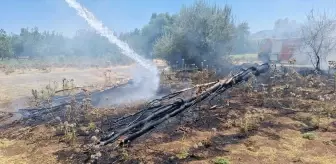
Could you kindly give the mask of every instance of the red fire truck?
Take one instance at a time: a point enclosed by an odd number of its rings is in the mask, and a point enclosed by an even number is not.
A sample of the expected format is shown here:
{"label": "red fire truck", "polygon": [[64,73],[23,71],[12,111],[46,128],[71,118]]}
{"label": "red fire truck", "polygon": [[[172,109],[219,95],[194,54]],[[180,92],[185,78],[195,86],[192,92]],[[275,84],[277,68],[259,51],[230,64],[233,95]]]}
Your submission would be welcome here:
{"label": "red fire truck", "polygon": [[259,60],[266,60],[284,63],[287,63],[290,59],[294,57],[297,52],[298,54],[298,49],[300,45],[300,38],[281,39],[277,39],[274,38],[270,39],[264,39],[259,42],[259,51],[258,56]]}

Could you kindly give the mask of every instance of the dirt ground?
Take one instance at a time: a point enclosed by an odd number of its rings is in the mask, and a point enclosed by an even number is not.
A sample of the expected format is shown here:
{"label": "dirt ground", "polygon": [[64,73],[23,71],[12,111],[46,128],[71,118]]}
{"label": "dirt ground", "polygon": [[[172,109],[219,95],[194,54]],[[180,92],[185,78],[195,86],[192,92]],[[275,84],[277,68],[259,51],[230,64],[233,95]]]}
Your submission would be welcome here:
{"label": "dirt ground", "polygon": [[[231,98],[218,97],[219,107],[213,109],[209,103],[200,104],[194,108],[181,114],[147,134],[139,138],[127,146],[116,148],[112,144],[104,147],[95,148],[94,153],[99,152],[98,163],[193,163],[238,164],[242,163],[255,164],[269,164],[274,163],[278,164],[289,163],[320,164],[336,164],[336,108],[334,103],[336,95],[332,89],[332,85],[325,81],[313,80],[306,78],[299,80],[292,77],[285,77],[283,81],[275,84],[268,88],[268,92],[247,86],[237,87],[225,94]],[[101,109],[91,122],[78,122],[75,139],[69,142],[66,135],[58,131],[59,124],[51,123],[40,123],[33,126],[25,125],[19,122],[0,130],[0,163],[86,163],[94,154],[86,148],[92,144],[92,138],[100,135],[102,129],[106,129],[103,124],[105,116],[114,117],[124,113],[132,113],[141,108],[134,104],[116,109]],[[83,129],[91,127],[88,133],[83,133]],[[180,80],[172,80],[172,87],[174,82],[178,83]],[[94,78],[99,79],[99,74]],[[92,128],[92,122],[96,125]],[[321,82],[325,85],[320,86]]]}

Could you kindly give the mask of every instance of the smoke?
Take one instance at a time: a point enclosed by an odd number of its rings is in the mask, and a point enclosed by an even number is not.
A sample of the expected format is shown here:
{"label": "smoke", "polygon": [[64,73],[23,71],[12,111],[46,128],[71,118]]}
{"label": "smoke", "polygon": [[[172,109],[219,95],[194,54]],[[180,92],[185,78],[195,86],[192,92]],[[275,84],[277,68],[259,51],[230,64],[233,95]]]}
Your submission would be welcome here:
{"label": "smoke", "polygon": [[[151,98],[155,95],[157,90],[159,86],[159,81],[158,70],[155,65],[151,62],[140,56],[129,47],[128,44],[118,39],[114,34],[114,33],[104,26],[102,22],[96,19],[94,15],[84,7],[75,0],[65,0],[71,8],[74,8],[79,16],[86,20],[86,22],[102,36],[106,37],[110,43],[117,45],[121,49],[121,53],[132,59],[143,67],[140,69],[138,68],[132,71],[134,81],[133,86],[123,91],[119,91],[118,95],[113,95],[114,102],[122,103],[125,100],[131,100]],[[115,100],[118,99],[118,101]]]}
{"label": "smoke", "polygon": [[157,90],[158,87],[154,87],[159,83],[159,78],[152,78],[153,74],[150,72],[146,72],[145,68],[138,66],[132,69],[131,68],[132,78],[132,84],[124,86],[125,87],[118,88],[111,90],[106,90],[102,92],[95,94],[92,95],[93,101],[92,100],[94,106],[101,107],[109,107],[107,106],[122,104],[127,103],[131,103],[137,101],[145,101],[149,99],[153,99],[156,94]]}

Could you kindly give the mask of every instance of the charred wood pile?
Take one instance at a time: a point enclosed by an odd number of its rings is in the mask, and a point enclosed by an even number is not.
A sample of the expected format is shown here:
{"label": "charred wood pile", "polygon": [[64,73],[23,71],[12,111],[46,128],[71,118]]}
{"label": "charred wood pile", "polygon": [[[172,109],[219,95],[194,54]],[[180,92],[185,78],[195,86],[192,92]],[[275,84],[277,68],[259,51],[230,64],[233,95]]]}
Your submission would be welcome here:
{"label": "charred wood pile", "polygon": [[[161,124],[165,121],[198,104],[205,101],[210,100],[220,94],[233,87],[249,80],[252,76],[258,76],[269,71],[270,65],[267,63],[264,64],[250,67],[246,69],[243,69],[239,72],[227,78],[223,79],[217,81],[199,85],[169,94],[159,99],[154,100],[147,105],[147,107],[142,109],[135,113],[118,118],[114,120],[109,131],[103,136],[98,144],[102,145],[106,145],[110,143],[113,143],[118,141],[120,145],[130,142],[155,128]],[[205,89],[203,89],[192,96],[186,97],[180,96],[185,92],[192,90],[198,90],[202,87]]]}

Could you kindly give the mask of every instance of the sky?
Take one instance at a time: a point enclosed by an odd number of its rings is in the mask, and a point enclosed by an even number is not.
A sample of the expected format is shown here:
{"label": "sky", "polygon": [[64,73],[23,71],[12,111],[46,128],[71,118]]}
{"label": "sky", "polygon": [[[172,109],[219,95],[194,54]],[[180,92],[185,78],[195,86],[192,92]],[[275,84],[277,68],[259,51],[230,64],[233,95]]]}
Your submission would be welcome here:
{"label": "sky", "polygon": [[[69,7],[64,0],[1,0],[0,11],[0,27],[8,32],[19,33],[21,27],[27,27],[31,28],[35,26],[42,30],[54,30],[70,36],[74,34],[79,29],[87,29],[89,27],[85,21],[77,15],[75,10]],[[248,22],[252,33],[262,30],[267,30],[272,29],[276,20],[280,18],[286,18],[300,22],[304,22],[305,14],[313,8],[320,11],[326,11],[330,14],[335,14],[336,0],[207,0],[208,2],[223,6],[226,4],[231,5],[234,16],[238,22],[244,21]],[[140,28],[148,22],[152,12],[160,13],[167,12],[172,14],[178,13],[182,5],[187,5],[192,4],[195,0],[76,0],[86,7],[92,12],[108,27],[113,31],[120,32],[126,32],[136,28]]]}

